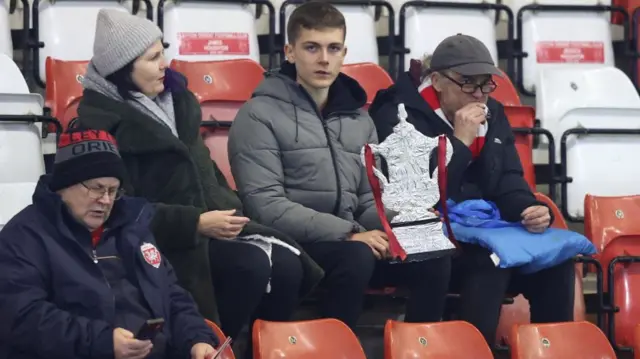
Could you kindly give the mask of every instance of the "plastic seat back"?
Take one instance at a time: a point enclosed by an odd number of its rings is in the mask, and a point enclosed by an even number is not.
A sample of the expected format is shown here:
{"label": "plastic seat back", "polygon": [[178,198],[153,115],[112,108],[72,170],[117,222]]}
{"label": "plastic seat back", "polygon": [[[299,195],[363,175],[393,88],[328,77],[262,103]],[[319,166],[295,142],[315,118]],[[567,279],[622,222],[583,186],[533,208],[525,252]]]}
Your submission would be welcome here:
{"label": "plastic seat back", "polygon": [[258,320],[254,323],[253,334],[254,359],[283,359],[287,358],[304,359],[366,359],[364,352],[355,334],[343,323],[335,319],[320,319],[315,320],[292,322],[270,322]]}
{"label": "plastic seat back", "polygon": [[189,89],[194,93],[201,105],[203,121],[207,122],[207,126],[203,126],[201,132],[204,141],[210,151],[211,156],[224,175],[230,187],[235,190],[235,183],[231,173],[227,150],[228,133],[231,123],[234,119],[240,107],[251,98],[253,92],[263,79],[265,70],[256,62],[246,59],[233,60],[197,62],[191,62],[175,60],[171,62],[171,68],[187,76]]}
{"label": "plastic seat back", "polygon": [[39,78],[42,82],[48,83],[46,75],[46,59],[50,57],[54,59],[68,61],[89,61],[93,54],[93,47],[98,10],[105,8],[128,12],[127,4],[116,1],[75,0],[67,1],[52,1],[44,0],[38,2],[36,11],[38,12],[38,33],[39,41],[44,43],[44,47],[35,50],[38,54],[38,63],[33,66],[38,66]]}
{"label": "plastic seat back", "polygon": [[[640,322],[640,263],[619,262],[614,265],[613,277],[610,277],[605,274],[605,290],[609,291],[610,281],[614,289],[608,294],[613,297],[612,306],[619,308],[618,312],[609,315],[614,321],[614,336],[616,345],[626,347],[632,347],[640,343],[635,342],[635,338],[634,334],[635,328]],[[611,262],[617,257],[640,257],[640,235],[622,235],[614,237],[606,246],[600,257],[600,261],[604,270],[606,272]]]}
{"label": "plastic seat back", "polygon": [[392,85],[393,85],[393,81],[387,72],[379,66],[373,63],[359,63],[355,64],[343,65],[342,72],[356,80],[364,89],[367,94],[367,107],[370,106],[379,90],[386,89]]}
{"label": "plastic seat back", "polygon": [[0,122],[0,230],[16,214],[31,203],[33,193],[40,176],[45,173],[41,137],[41,126],[30,121],[23,120],[20,116],[42,115],[43,98],[38,94],[30,94],[26,82],[18,68],[8,56],[0,53],[0,99],[0,114],[3,118]]}
{"label": "plastic seat back", "polygon": [[183,1],[164,2],[162,9],[164,40],[170,46],[164,51],[168,61],[176,60],[191,61],[215,61],[237,59],[249,59],[260,62],[260,53],[255,18],[255,8],[242,3],[227,2]]}
{"label": "plastic seat back", "polygon": [[[212,330],[222,343],[227,337],[218,326],[214,323],[206,319],[205,320],[207,324]],[[219,359],[235,359],[235,356],[231,347],[230,345],[229,347],[220,354]]]}
{"label": "plastic seat back", "polygon": [[[636,129],[640,124],[640,98],[630,80],[619,70],[612,67],[588,70],[546,70],[541,73],[541,86],[537,96],[538,112],[542,121],[542,126],[550,131],[556,139],[561,138],[563,134],[572,129],[604,129],[619,130]],[[631,134],[584,134],[571,135],[566,138],[566,158],[563,162],[567,175],[573,180],[566,185],[567,211],[572,218],[582,218],[584,214],[583,200],[586,194],[609,196],[631,195],[638,193],[635,178],[640,177],[640,167],[628,165],[636,161],[635,153],[640,150],[639,136]],[[555,161],[560,162],[560,145]]]}
{"label": "plastic seat back", "polygon": [[543,203],[549,207],[554,217],[554,221],[551,226],[553,228],[562,229],[566,230],[569,229],[567,223],[562,214],[560,210],[554,202],[547,196],[541,193],[537,192],[533,194],[535,194],[536,200]]}
{"label": "plastic seat back", "polygon": [[77,117],[77,108],[82,97],[84,88],[83,90],[82,80],[87,68],[88,61],[66,61],[47,58],[46,65],[46,70],[48,81],[45,92],[46,104],[51,110],[51,115],[59,120],[65,129],[73,118]]}
{"label": "plastic seat back", "polygon": [[[21,115],[37,116],[42,115],[42,109],[43,101],[41,95],[25,92],[21,93],[0,93],[0,116],[17,116],[0,120],[0,184],[21,183],[36,183],[45,171],[41,143],[42,132],[40,127],[29,120],[20,119]],[[0,68],[0,78],[4,78],[5,73],[7,78],[13,78],[10,74],[11,70],[19,71],[15,68]],[[5,203],[1,199],[0,204]]]}
{"label": "plastic seat back", "polygon": [[634,334],[635,340],[635,345],[633,349],[634,351],[634,359],[640,359],[640,325],[637,325],[635,328]]}
{"label": "plastic seat back", "polygon": [[0,198],[2,198],[2,203],[0,203],[0,232],[9,221],[13,217],[26,207],[32,203],[32,197],[37,184],[36,182],[29,182],[25,183],[0,183]]}
{"label": "plastic seat back", "polygon": [[[29,89],[25,79],[20,70],[10,55],[4,54],[0,50],[0,77],[3,81],[0,81],[0,93],[23,94],[29,94]],[[0,12],[2,8],[2,5],[0,5]]]}
{"label": "plastic seat back", "polygon": [[[524,176],[532,191],[536,191],[535,167],[533,161],[533,136],[529,134],[514,132],[515,146],[517,151],[522,165]],[[505,106],[504,108],[505,114],[512,128],[523,129],[530,129],[534,127],[535,115],[535,111],[532,107],[526,106]]]}
{"label": "plastic seat back", "polygon": [[[524,11],[522,15],[521,23],[522,27],[522,50],[529,55],[523,59],[523,83],[526,90],[532,92],[537,92],[536,78],[541,70],[550,68],[561,69],[572,68],[585,69],[609,66],[615,66],[615,62],[609,18],[605,13],[589,11],[576,12]],[[572,4],[579,5],[596,4],[596,1],[588,1],[546,0],[543,4],[553,5]],[[524,6],[533,3],[529,0],[513,0],[511,4],[514,15]],[[608,5],[611,1],[601,1],[599,5]]]}
{"label": "plastic seat back", "polygon": [[[496,100],[501,103],[504,107],[505,114],[512,128],[533,128],[535,119],[535,109],[529,106],[522,106],[517,92],[511,81],[503,72],[504,77],[496,76],[492,77],[497,86],[496,90],[490,95]],[[521,133],[514,133],[515,145],[522,164],[525,179],[533,191],[536,191],[535,170],[533,162],[533,136]]]}
{"label": "plastic seat back", "polygon": [[388,320],[385,326],[384,341],[385,359],[441,358],[454,359],[472,358],[476,359],[493,358],[491,351],[480,332],[473,326],[467,322],[457,321],[430,323],[407,323]]}
{"label": "plastic seat back", "polygon": [[211,158],[216,164],[224,176],[230,188],[234,190],[236,189],[235,181],[232,175],[228,153],[228,138],[231,123],[227,122],[220,122],[214,126],[206,127],[203,125],[201,133],[205,144],[209,148]]}
{"label": "plastic seat back", "polygon": [[[565,130],[573,127],[590,125],[597,128],[620,127],[616,122],[603,117],[607,109],[617,109],[621,112],[634,110],[640,108],[640,97],[636,91],[634,85],[624,72],[614,67],[587,69],[579,68],[553,68],[540,70],[536,83],[536,109],[541,127],[550,131],[557,142]],[[600,118],[597,122],[581,120],[582,123],[576,123],[575,118],[572,122],[565,118],[569,112],[587,108],[596,120]],[[556,148],[556,162],[560,161],[559,148]],[[541,144],[546,144],[548,139],[541,137]]]}
{"label": "plastic seat back", "polygon": [[616,354],[602,331],[590,322],[577,322],[542,324],[526,324],[513,327],[511,354],[511,359],[547,359],[570,358],[593,359],[616,359]]}
{"label": "plastic seat back", "polygon": [[493,80],[497,86],[496,90],[490,96],[503,104],[505,106],[520,106],[521,102],[518,94],[516,89],[507,75],[503,71],[503,76],[493,76]]}
{"label": "plastic seat back", "polygon": [[640,235],[640,221],[638,221],[640,213],[640,195],[609,197],[588,194],[584,200],[585,215],[584,220],[585,235],[592,241],[599,253],[603,252],[604,250],[614,238],[624,235]]}
{"label": "plastic seat back", "polygon": [[189,89],[194,93],[201,105],[202,109],[203,120],[233,121],[238,110],[244,103],[251,98],[253,92],[263,79],[265,70],[257,63],[251,60],[242,59],[238,60],[212,61],[201,62],[171,61],[171,67],[187,77]]}

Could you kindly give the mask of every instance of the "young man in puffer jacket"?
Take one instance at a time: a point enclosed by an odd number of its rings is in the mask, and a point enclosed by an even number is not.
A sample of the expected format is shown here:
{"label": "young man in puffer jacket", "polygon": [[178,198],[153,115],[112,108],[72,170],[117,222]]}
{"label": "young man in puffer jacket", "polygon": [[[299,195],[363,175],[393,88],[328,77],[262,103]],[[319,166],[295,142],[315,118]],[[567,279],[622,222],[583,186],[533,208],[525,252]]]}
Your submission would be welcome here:
{"label": "young man in puffer jacket", "polygon": [[251,100],[241,108],[232,126],[229,141],[229,155],[234,178],[247,213],[252,219],[285,233],[298,241],[307,252],[325,271],[325,297],[321,304],[322,316],[337,318],[354,328],[360,314],[364,294],[371,282],[375,284],[404,285],[412,291],[407,307],[406,320],[413,322],[439,321],[442,315],[450,271],[450,258],[439,258],[427,261],[393,265],[388,263],[389,246],[386,234],[382,231],[368,179],[360,158],[361,150],[366,143],[378,143],[373,121],[362,108],[366,101],[366,93],[356,81],[340,72],[346,53],[345,41],[346,29],[344,16],[333,6],[324,2],[309,2],[296,8],[289,19],[287,33],[289,43],[285,47],[286,60],[279,71],[270,73],[256,90]]}

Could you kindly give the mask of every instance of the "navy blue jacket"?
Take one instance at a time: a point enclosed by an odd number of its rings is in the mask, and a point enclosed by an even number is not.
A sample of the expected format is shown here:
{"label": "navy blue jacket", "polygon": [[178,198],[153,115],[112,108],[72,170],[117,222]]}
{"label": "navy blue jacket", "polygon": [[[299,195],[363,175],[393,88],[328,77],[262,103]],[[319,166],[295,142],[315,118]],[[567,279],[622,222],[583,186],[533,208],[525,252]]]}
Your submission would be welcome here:
{"label": "navy blue jacket", "polygon": [[[65,217],[66,208],[59,195],[48,189],[49,176],[44,175],[40,180],[33,197],[33,203],[11,219],[0,233],[0,359],[113,358],[113,326],[115,314],[114,296],[102,272],[81,243],[83,239],[74,237]],[[148,226],[153,216],[153,207],[142,199],[123,197],[114,206],[103,236],[115,236],[119,253],[128,274],[132,272],[154,318],[164,318],[168,358],[189,358],[192,345],[201,342],[217,346],[219,340],[206,324],[190,295],[178,285],[172,267],[164,257],[158,269],[145,261],[141,249],[143,243],[156,244]],[[90,242],[90,232],[86,230],[86,240]]]}

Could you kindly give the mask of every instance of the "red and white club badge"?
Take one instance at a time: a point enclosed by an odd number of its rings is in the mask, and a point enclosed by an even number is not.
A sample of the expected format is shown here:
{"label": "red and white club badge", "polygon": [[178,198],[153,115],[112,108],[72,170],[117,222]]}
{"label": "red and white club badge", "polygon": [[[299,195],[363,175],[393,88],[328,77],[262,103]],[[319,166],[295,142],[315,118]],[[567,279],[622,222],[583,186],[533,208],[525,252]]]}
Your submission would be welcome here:
{"label": "red and white club badge", "polygon": [[144,243],[141,247],[141,251],[146,262],[156,268],[159,268],[161,261],[161,255],[159,251],[153,244],[149,243]]}

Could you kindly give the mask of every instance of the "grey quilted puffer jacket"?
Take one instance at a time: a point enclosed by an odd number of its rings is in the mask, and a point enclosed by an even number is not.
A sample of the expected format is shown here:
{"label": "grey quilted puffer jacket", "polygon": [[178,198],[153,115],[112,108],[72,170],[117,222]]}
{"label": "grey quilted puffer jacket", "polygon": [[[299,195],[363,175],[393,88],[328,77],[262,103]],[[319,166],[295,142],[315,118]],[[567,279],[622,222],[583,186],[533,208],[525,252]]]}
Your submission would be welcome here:
{"label": "grey quilted puffer jacket", "polygon": [[302,243],[344,240],[349,233],[381,228],[365,170],[360,159],[360,152],[365,143],[377,143],[377,134],[371,118],[362,108],[366,101],[366,94],[357,82],[344,74],[340,74],[330,89],[329,100],[323,111],[319,111],[307,92],[295,82],[295,67],[286,62],[279,72],[268,73],[249,101],[241,108],[232,125],[228,147],[232,172],[247,215],[262,224],[276,228]]}

